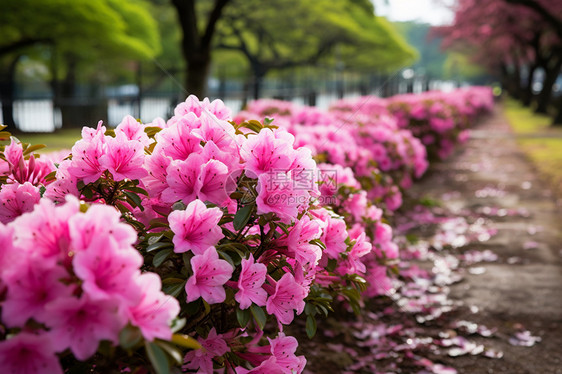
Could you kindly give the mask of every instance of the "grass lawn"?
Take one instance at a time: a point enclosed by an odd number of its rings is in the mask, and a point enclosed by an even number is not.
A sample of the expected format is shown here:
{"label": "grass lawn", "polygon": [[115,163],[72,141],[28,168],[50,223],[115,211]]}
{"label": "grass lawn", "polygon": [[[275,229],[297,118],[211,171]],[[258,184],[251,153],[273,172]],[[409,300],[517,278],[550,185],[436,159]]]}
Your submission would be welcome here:
{"label": "grass lawn", "polygon": [[39,150],[39,153],[71,148],[77,140],[81,139],[81,129],[65,129],[50,133],[37,133],[27,134],[23,133],[16,135],[19,140],[26,143],[35,144],[44,144],[48,147]]}
{"label": "grass lawn", "polygon": [[[509,98],[504,104],[504,112],[515,133],[523,137],[518,141],[523,150],[534,163],[542,176],[551,183],[552,187],[562,196],[562,127],[551,127],[551,117],[543,115],[538,115],[534,113],[528,108],[523,107],[520,103]],[[528,138],[524,138],[525,134],[530,136],[533,134],[537,137]]]}

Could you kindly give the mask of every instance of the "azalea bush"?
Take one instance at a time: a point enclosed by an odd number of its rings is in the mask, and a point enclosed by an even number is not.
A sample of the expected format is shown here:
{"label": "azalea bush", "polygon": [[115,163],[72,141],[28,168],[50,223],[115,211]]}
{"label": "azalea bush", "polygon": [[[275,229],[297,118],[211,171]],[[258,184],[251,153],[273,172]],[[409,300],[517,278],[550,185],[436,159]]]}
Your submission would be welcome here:
{"label": "azalea bush", "polygon": [[444,159],[451,153],[456,143],[463,142],[468,139],[468,129],[474,122],[477,116],[491,110],[493,105],[493,93],[488,87],[472,87],[468,89],[460,89],[450,93],[431,91],[416,96],[410,95],[398,95],[389,99],[388,109],[396,118],[400,127],[409,129],[413,135],[419,138],[427,149],[430,157]]}
{"label": "azalea bush", "polygon": [[40,147],[22,143],[3,130],[0,138],[9,141],[0,151],[0,368],[22,373],[99,372],[169,372],[171,367],[189,372],[212,373],[218,369],[231,373],[301,373],[307,358],[297,354],[298,340],[284,333],[284,327],[302,317],[309,337],[314,336],[320,321],[337,307],[361,313],[364,298],[385,294],[393,287],[392,278],[397,270],[398,249],[386,216],[401,204],[400,193],[427,169],[426,151],[421,142],[408,131],[400,128],[395,118],[375,98],[369,112],[360,113],[344,101],[328,112],[281,102],[260,102],[233,120],[229,109],[220,101],[201,100],[191,96],[176,107],[172,118],[143,125],[128,115],[114,130],[99,123],[96,128],[83,128],[82,137],[69,152],[35,155]]}

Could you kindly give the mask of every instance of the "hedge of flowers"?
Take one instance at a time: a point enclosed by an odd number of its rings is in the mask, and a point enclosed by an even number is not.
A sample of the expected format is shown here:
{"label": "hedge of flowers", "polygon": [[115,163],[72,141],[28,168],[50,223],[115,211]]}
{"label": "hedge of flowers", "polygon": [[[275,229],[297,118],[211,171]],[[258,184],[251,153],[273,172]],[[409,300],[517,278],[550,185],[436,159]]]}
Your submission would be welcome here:
{"label": "hedge of flowers", "polygon": [[[301,373],[307,358],[296,354],[298,340],[283,333],[283,327],[294,322],[296,314],[306,319],[306,333],[314,336],[318,318],[332,313],[336,304],[360,313],[363,299],[388,292],[399,251],[385,217],[401,205],[401,191],[424,173],[428,164],[422,125],[413,133],[404,126],[402,117],[392,115],[399,100],[342,101],[326,112],[276,101],[258,101],[232,119],[230,110],[218,99],[212,102],[191,97],[176,107],[173,118],[143,125],[128,115],[115,129],[86,127],[71,151],[40,155],[33,153],[41,147],[22,143],[13,137],[1,150],[0,160],[0,368],[7,373],[60,373],[70,370],[101,372],[145,372],[151,365],[157,373],[167,373],[172,366],[189,372],[210,373],[220,369],[229,373]],[[430,99],[448,109],[458,133],[473,121],[476,115],[492,105],[488,89],[472,89]],[[413,96],[400,108],[417,105],[415,97],[426,103],[429,97]],[[0,138],[7,140],[10,134],[2,130]],[[432,146],[448,147],[441,140]]]}

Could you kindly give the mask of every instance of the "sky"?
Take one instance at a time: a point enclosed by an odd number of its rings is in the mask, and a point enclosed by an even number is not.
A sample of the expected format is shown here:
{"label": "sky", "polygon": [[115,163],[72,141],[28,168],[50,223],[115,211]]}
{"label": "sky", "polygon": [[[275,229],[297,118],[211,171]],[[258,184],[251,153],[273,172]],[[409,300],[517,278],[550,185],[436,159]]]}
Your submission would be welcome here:
{"label": "sky", "polygon": [[452,12],[442,3],[451,3],[451,0],[372,0],[375,5],[376,14],[387,17],[390,21],[406,21],[417,20],[435,25],[448,24],[452,19]]}

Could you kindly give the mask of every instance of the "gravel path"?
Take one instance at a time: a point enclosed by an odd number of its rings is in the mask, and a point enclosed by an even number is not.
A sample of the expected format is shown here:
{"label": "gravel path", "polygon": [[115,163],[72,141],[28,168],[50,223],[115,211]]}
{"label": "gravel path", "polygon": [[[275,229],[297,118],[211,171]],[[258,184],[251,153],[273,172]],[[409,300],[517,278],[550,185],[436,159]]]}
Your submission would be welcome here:
{"label": "gravel path", "polygon": [[[477,249],[490,249],[498,255],[498,261],[477,265],[480,269],[467,273],[463,281],[452,286],[451,298],[461,301],[466,307],[461,317],[499,329],[493,338],[481,338],[483,343],[505,353],[502,359],[490,359],[480,356],[465,356],[445,359],[446,363],[462,373],[530,373],[537,374],[562,373],[562,211],[560,205],[539,178],[535,169],[519,149],[499,106],[493,115],[483,121],[467,144],[460,146],[456,154],[433,168],[431,174],[415,187],[413,194],[423,195],[440,200],[452,212],[485,212],[489,221],[499,232],[488,241],[471,245]],[[528,329],[533,336],[539,336],[541,341],[530,347],[511,345],[508,340],[517,332]]]}

